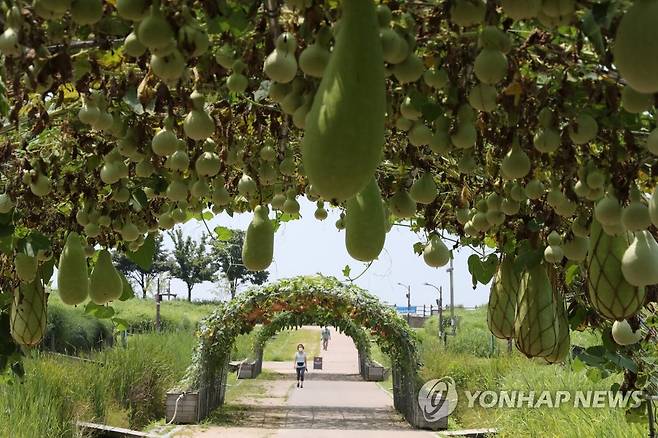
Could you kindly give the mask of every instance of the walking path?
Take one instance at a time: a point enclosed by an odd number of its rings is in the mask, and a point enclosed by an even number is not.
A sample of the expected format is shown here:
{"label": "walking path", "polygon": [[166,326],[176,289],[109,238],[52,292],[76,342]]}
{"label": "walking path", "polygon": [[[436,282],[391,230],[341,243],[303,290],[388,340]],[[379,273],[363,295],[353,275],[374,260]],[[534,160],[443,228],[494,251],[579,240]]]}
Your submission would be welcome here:
{"label": "walking path", "polygon": [[328,438],[430,437],[436,435],[429,432],[413,430],[408,424],[393,408],[392,397],[376,383],[363,381],[358,373],[358,353],[350,337],[332,331],[332,337],[327,351],[321,351],[323,370],[313,370],[313,358],[309,358],[309,369],[303,389],[295,386],[295,373],[292,362],[264,362],[262,369],[279,374],[275,380],[262,381],[265,394],[255,398],[237,399],[236,403],[249,405],[230,426],[204,426],[182,429],[172,435],[179,437],[211,438],[218,437],[261,438],[297,438],[301,437]]}

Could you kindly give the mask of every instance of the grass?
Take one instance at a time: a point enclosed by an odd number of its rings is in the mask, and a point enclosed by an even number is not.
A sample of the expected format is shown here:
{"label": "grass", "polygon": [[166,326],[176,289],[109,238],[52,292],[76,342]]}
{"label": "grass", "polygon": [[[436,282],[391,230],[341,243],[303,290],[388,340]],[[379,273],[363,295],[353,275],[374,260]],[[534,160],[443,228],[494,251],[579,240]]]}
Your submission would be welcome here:
{"label": "grass", "polygon": [[[454,379],[460,396],[459,403],[449,422],[450,428],[475,428],[492,427],[497,428],[501,437],[554,437],[577,436],[582,438],[597,437],[623,437],[646,436],[648,426],[627,423],[622,409],[603,408],[599,409],[581,409],[563,405],[559,409],[545,408],[482,408],[477,404],[472,408],[468,407],[463,391],[489,390],[548,391],[567,390],[608,390],[613,383],[622,381],[619,374],[600,381],[589,381],[585,370],[576,373],[567,365],[549,365],[540,359],[529,360],[516,351],[508,355],[506,341],[495,340],[492,345],[491,336],[486,325],[486,308],[473,310],[458,309],[456,313],[461,319],[456,336],[448,336],[446,347],[438,337],[438,324],[435,318],[430,319],[423,329],[417,330],[421,340],[421,358],[423,366],[420,372],[423,381],[448,376]],[[595,332],[572,332],[572,344],[586,347],[600,343]]]}
{"label": "grass", "polygon": [[[47,332],[42,345],[44,349],[69,354],[78,354],[100,349],[113,344],[113,326],[109,320],[100,319],[84,313],[84,306],[73,307],[63,304],[56,293],[52,293],[49,300]],[[163,331],[173,332],[178,331],[185,331],[190,332],[195,329],[199,321],[210,313],[215,307],[211,304],[189,303],[185,301],[174,300],[161,302],[161,327]],[[112,305],[116,312],[115,316],[124,320],[128,323],[130,333],[144,333],[154,331],[155,327],[156,305],[154,300],[146,299],[134,299],[124,302],[117,302]]]}
{"label": "grass", "polygon": [[112,425],[139,429],[153,420],[164,416],[164,396],[167,390],[180,380],[191,360],[192,350],[196,341],[189,332],[163,334],[147,334],[131,337],[126,348],[120,347],[105,350],[90,357],[99,363],[79,361],[39,352],[35,352],[25,360],[26,376],[23,381],[15,380],[0,387],[0,436],[21,438],[42,437],[74,437],[73,423],[77,420],[94,421]]}
{"label": "grass", "polygon": [[287,330],[279,332],[278,334],[267,342],[264,352],[264,361],[293,361],[297,347],[300,343],[304,345],[308,360],[312,363],[312,358],[319,355],[320,349],[320,331],[301,328],[296,330]]}

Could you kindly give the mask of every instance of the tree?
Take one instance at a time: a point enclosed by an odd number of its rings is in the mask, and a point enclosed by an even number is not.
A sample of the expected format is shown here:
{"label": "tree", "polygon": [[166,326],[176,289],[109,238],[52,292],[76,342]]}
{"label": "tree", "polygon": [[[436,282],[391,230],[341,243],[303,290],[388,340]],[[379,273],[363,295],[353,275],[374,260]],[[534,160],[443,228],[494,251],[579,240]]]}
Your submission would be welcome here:
{"label": "tree", "polygon": [[119,252],[114,252],[112,256],[114,264],[119,271],[125,275],[127,279],[138,286],[142,292],[142,298],[146,298],[147,293],[151,288],[153,280],[161,273],[172,270],[172,263],[168,256],[168,252],[163,248],[163,234],[157,234],[154,239],[155,247],[155,251],[153,257],[153,261],[150,269],[145,270],[137,264],[132,261],[125,253]]}
{"label": "tree", "polygon": [[267,281],[270,272],[264,271],[260,271],[256,272],[250,271],[244,266],[242,259],[242,247],[244,243],[245,232],[240,230],[223,229],[224,233],[220,238],[213,241],[212,248],[212,253],[218,264],[223,278],[228,282],[231,299],[235,298],[238,286],[245,283],[260,285]]}
{"label": "tree", "polygon": [[207,235],[202,235],[200,241],[196,242],[189,236],[184,236],[181,229],[177,228],[172,232],[168,233],[174,244],[173,257],[173,263],[171,271],[172,276],[181,280],[187,285],[188,301],[191,301],[192,291],[194,286],[205,281],[215,281],[215,274],[217,270],[217,265],[212,254],[208,252],[207,245]]}

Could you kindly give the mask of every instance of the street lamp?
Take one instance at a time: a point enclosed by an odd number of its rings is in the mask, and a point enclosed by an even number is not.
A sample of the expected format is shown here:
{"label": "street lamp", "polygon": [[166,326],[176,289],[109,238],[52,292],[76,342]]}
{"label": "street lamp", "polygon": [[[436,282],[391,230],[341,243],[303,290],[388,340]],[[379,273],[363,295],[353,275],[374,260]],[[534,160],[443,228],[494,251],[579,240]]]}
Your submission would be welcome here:
{"label": "street lamp", "polygon": [[406,296],[408,305],[407,308],[407,321],[409,325],[410,323],[410,314],[411,304],[410,295],[411,297],[410,290],[410,285],[406,285],[399,282],[398,281],[398,285],[399,285],[406,288],[407,290]]}
{"label": "street lamp", "polygon": [[453,265],[453,259],[451,256],[450,261],[450,266],[447,270],[450,275],[450,318],[452,329],[452,335],[454,336],[456,333],[456,324],[454,312],[454,295],[453,274],[454,270]]}
{"label": "street lamp", "polygon": [[432,284],[425,282],[424,285],[427,286],[432,287],[437,290],[439,294],[439,298],[437,301],[438,310],[439,314],[439,338],[443,338],[443,317],[442,312],[443,314],[442,306],[443,308],[442,299],[442,287],[438,287]]}

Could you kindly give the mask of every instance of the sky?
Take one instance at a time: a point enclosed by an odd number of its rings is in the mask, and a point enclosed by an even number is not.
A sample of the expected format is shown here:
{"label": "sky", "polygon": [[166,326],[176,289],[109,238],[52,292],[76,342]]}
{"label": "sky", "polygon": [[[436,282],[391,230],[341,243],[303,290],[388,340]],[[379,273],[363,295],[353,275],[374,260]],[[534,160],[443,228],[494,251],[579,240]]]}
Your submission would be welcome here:
{"label": "sky", "polygon": [[[348,264],[351,269],[351,276],[355,277],[363,271],[366,265],[351,258],[346,251],[344,241],[344,231],[338,231],[334,225],[341,211],[328,208],[329,217],[321,222],[314,218],[315,203],[299,197],[302,220],[283,223],[275,235],[274,260],[270,268],[270,281],[302,275],[322,274],[344,280],[343,269]],[[449,303],[449,274],[445,267],[436,269],[427,266],[421,257],[413,253],[413,244],[424,239],[406,227],[395,226],[387,235],[384,249],[379,257],[362,276],[355,281],[357,285],[376,295],[389,304],[406,305],[406,288],[397,283],[402,283],[411,287],[411,305],[436,305],[435,300],[439,297],[436,289],[423,285],[427,282],[444,289],[444,304]],[[474,291],[466,261],[473,251],[469,249],[462,249],[455,253],[454,270],[454,303],[471,307],[488,302],[489,286],[479,285]],[[218,224],[229,228],[246,230],[251,218],[251,213],[229,216],[223,212],[207,223],[212,231]],[[195,286],[192,299],[226,299],[227,295],[221,283],[214,284],[208,282]],[[199,237],[207,230],[202,222],[191,221],[182,225],[184,234]],[[172,279],[171,290],[180,297],[186,297],[186,287],[180,280]],[[170,250],[173,246],[171,240],[165,236],[165,247]]]}

